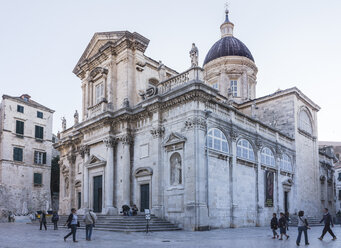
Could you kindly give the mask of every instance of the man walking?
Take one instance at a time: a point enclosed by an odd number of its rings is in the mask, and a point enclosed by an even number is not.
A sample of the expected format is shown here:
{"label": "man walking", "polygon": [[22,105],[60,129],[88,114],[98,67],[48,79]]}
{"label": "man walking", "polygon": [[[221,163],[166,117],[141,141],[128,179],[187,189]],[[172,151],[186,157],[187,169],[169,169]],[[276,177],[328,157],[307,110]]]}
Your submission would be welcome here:
{"label": "man walking", "polygon": [[46,222],[47,224],[46,219],[46,214],[45,210],[41,212],[40,217],[40,230],[42,230],[42,226],[43,224],[46,231],[47,229]]}
{"label": "man walking", "polygon": [[86,239],[87,241],[91,241],[92,231],[92,229],[95,225],[95,221],[96,223],[97,218],[96,214],[91,210],[93,209],[87,209],[85,214],[83,218],[86,226]]}
{"label": "man walking", "polygon": [[332,240],[336,240],[336,237],[330,227],[330,224],[333,228],[334,226],[331,215],[329,213],[328,208],[325,208],[324,210],[324,214],[322,220],[320,222],[321,224],[324,220],[324,228],[321,237],[317,238],[320,240],[322,240],[324,236],[327,232],[329,232],[333,238]]}

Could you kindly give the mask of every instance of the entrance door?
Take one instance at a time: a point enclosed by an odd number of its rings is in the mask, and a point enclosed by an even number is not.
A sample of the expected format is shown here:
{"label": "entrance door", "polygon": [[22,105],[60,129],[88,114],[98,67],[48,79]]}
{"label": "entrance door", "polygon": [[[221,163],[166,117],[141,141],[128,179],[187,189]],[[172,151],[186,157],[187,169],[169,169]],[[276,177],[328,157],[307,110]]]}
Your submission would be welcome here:
{"label": "entrance door", "polygon": [[102,212],[102,176],[95,176],[97,177],[93,177],[93,206],[94,212]]}
{"label": "entrance door", "polygon": [[289,208],[288,196],[288,192],[286,190],[284,193],[284,209],[285,213],[288,212]]}
{"label": "entrance door", "polygon": [[144,184],[140,186],[140,192],[141,208],[140,206],[141,212],[144,212],[145,209],[149,209],[149,184]]}

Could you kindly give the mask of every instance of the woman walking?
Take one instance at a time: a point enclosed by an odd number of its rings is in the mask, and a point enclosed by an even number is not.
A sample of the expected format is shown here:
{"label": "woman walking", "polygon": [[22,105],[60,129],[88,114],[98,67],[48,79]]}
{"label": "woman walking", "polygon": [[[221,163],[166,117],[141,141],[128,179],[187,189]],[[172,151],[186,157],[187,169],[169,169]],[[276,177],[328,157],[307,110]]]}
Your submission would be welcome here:
{"label": "woman walking", "polygon": [[73,242],[79,242],[77,241],[76,240],[76,234],[78,223],[78,217],[76,213],[76,209],[74,208],[72,208],[71,211],[71,213],[68,218],[65,224],[66,226],[67,224],[68,228],[71,228],[70,234],[69,232],[64,238],[64,242],[72,233],[73,237]]}
{"label": "woman walking", "polygon": [[298,236],[296,242],[297,246],[301,245],[300,244],[302,232],[304,232],[305,242],[306,245],[309,245],[308,238],[307,230],[310,229],[310,228],[307,221],[306,217],[304,215],[304,211],[299,211],[298,216]]}

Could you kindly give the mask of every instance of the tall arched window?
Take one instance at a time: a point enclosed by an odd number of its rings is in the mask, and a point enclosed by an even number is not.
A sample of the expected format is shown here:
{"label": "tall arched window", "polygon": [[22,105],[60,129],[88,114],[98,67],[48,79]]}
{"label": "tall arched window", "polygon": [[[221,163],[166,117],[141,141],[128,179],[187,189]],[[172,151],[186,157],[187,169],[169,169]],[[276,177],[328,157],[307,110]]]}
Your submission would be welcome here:
{"label": "tall arched window", "polygon": [[272,152],[268,147],[264,147],[261,152],[261,163],[265,165],[271,166],[275,166],[275,160],[274,156]]}
{"label": "tall arched window", "polygon": [[237,155],[238,157],[253,161],[255,161],[255,158],[253,149],[250,143],[245,139],[242,139],[238,141],[237,146]]}
{"label": "tall arched window", "polygon": [[303,110],[300,112],[299,121],[299,128],[305,132],[312,135],[312,124],[308,114],[305,110]]}
{"label": "tall arched window", "polygon": [[172,155],[170,158],[170,181],[171,185],[177,185],[182,184],[182,163],[180,154],[176,152],[177,153],[172,154]]}
{"label": "tall arched window", "polygon": [[207,147],[218,151],[223,151],[221,152],[227,153],[229,152],[227,140],[223,132],[220,130],[216,128],[213,128],[209,130],[207,136]]}
{"label": "tall arched window", "polygon": [[292,172],[293,170],[293,169],[290,157],[288,155],[284,154],[283,155],[281,161],[280,168],[281,166],[281,170],[288,171],[288,172]]}

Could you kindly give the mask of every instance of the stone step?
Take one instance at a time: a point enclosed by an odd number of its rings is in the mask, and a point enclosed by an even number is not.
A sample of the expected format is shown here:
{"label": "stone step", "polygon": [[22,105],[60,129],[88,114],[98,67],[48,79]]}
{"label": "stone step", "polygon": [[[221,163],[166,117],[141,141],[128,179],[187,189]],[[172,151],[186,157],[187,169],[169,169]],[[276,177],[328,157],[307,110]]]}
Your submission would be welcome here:
{"label": "stone step", "polygon": [[[146,231],[146,226],[147,222],[144,215],[132,216],[110,216],[98,215],[95,230],[115,231],[122,232],[142,232]],[[152,215],[149,224],[149,230],[154,232],[155,231],[169,231],[182,230],[179,227],[165,220],[160,219]],[[64,225],[68,217],[68,216],[64,215],[59,218],[58,226],[61,228],[66,228]],[[78,215],[79,220],[81,225],[80,229],[84,229],[85,225],[83,222],[83,215]],[[50,228],[53,224],[49,219],[47,223]],[[39,221],[37,221],[33,224],[39,225]]]}

